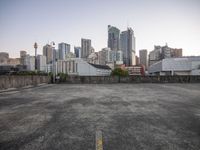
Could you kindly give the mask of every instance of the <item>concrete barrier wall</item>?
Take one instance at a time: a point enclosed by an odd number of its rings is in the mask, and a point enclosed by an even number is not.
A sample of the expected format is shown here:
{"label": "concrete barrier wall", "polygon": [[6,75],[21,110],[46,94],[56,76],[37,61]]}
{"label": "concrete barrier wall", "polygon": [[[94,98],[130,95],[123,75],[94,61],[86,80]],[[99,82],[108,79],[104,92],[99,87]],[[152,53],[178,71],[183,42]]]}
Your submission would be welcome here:
{"label": "concrete barrier wall", "polygon": [[67,76],[67,81],[65,83],[79,84],[82,83],[91,84],[89,83],[96,84],[104,84],[109,83],[107,84],[118,83],[200,83],[200,76],[129,76],[125,77],[111,76],[69,76],[68,78]]}
{"label": "concrete barrier wall", "polygon": [[35,86],[39,84],[45,83],[49,83],[50,82],[50,78],[47,76],[35,76],[37,75],[33,76],[23,76],[14,75],[10,76],[0,76],[0,90],[2,90],[10,88],[19,88],[31,85]]}

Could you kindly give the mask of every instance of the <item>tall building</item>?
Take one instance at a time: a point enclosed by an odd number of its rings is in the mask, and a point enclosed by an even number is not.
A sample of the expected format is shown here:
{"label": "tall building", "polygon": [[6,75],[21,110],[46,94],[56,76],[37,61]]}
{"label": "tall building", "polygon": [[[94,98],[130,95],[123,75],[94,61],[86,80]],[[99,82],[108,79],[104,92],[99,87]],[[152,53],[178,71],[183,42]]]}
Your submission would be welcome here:
{"label": "tall building", "polygon": [[127,28],[127,30],[122,32],[120,35],[120,43],[121,49],[123,53],[123,61],[126,66],[129,66],[136,65],[135,50],[135,41],[134,30],[133,32],[132,28]]}
{"label": "tall building", "polygon": [[52,63],[53,59],[53,49],[54,49],[51,45],[47,44],[43,47],[43,55],[46,56],[46,63],[48,64]]}
{"label": "tall building", "polygon": [[145,49],[141,50],[139,52],[139,58],[140,64],[144,65],[145,67],[146,70],[147,68],[148,64],[148,60],[147,56],[148,58],[147,54],[147,50]]}
{"label": "tall building", "polygon": [[0,52],[0,64],[7,64],[9,59],[9,54],[5,52]]}
{"label": "tall building", "polygon": [[167,43],[166,45],[162,47],[161,56],[162,59],[169,58],[171,58],[171,49],[172,48],[168,47]]}
{"label": "tall building", "polygon": [[102,65],[106,65],[108,57],[109,57],[108,54],[108,53],[110,50],[110,48],[103,48],[102,50],[98,52],[98,56],[99,64]]}
{"label": "tall building", "polygon": [[27,70],[30,71],[34,71],[35,69],[35,56],[26,55],[25,60],[25,65],[27,66]]}
{"label": "tall building", "polygon": [[74,47],[74,52],[76,56],[76,58],[81,58],[81,47]]}
{"label": "tall building", "polygon": [[137,55],[135,56],[136,62],[136,66],[139,66],[140,65],[140,61],[138,56]]}
{"label": "tall building", "polygon": [[87,59],[90,54],[92,53],[91,40],[89,39],[83,39],[82,37],[81,42],[81,58]]}
{"label": "tall building", "polygon": [[63,43],[59,43],[58,46],[59,59],[62,60],[64,60],[66,55],[66,54],[70,52],[70,44],[65,43],[61,42]]}
{"label": "tall building", "polygon": [[27,54],[27,52],[22,50],[21,52],[20,50],[20,58],[25,57]]}
{"label": "tall building", "polygon": [[108,47],[112,50],[116,50],[116,51],[120,49],[120,45],[119,47],[120,43],[120,30],[117,28],[113,26],[109,25],[108,26]]}
{"label": "tall building", "polygon": [[46,72],[47,68],[46,60],[46,56],[41,55],[37,55],[37,60],[36,58],[37,62],[36,65],[37,63],[37,70],[41,71]]}
{"label": "tall building", "polygon": [[25,65],[25,58],[27,54],[27,52],[25,51],[20,51],[20,63],[21,65]]}
{"label": "tall building", "polygon": [[150,66],[155,63],[161,60],[162,58],[161,57],[162,47],[160,46],[154,46],[154,50],[149,53],[149,61],[148,65]]}

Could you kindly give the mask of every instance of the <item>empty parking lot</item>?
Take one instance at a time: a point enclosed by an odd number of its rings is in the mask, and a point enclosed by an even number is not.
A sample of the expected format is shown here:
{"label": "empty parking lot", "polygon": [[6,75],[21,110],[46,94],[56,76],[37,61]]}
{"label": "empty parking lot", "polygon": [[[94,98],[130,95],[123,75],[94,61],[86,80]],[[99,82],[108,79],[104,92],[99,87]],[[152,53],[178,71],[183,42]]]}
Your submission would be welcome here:
{"label": "empty parking lot", "polygon": [[[57,85],[48,85],[40,87],[27,89],[16,91],[0,93],[0,149],[5,150],[40,150],[94,150],[99,148],[95,145],[99,139],[104,150],[200,150],[200,84],[105,84],[78,84],[74,85],[70,84],[59,84]],[[98,135],[103,138],[98,139]]]}

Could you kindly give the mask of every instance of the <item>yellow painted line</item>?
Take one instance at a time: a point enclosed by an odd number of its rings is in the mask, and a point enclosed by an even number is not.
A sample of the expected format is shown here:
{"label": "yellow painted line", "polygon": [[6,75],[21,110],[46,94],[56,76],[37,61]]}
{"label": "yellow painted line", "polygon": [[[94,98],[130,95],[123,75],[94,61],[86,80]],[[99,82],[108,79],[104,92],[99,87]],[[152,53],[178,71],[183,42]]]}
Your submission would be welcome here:
{"label": "yellow painted line", "polygon": [[96,150],[103,150],[103,142],[102,135],[102,131],[98,130],[100,131],[96,131]]}

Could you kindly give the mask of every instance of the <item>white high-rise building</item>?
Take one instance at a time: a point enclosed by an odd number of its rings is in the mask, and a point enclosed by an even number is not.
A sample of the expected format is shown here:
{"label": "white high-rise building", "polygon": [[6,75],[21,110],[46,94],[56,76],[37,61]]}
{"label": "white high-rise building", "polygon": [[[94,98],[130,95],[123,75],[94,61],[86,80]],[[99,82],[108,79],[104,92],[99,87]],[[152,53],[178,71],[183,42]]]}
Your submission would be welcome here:
{"label": "white high-rise building", "polygon": [[129,66],[136,65],[135,47],[135,41],[134,30],[133,32],[132,28],[127,28],[127,30],[122,32],[120,35],[120,46],[123,53],[123,61],[126,66]]}
{"label": "white high-rise building", "polygon": [[26,55],[25,60],[25,65],[27,66],[27,70],[30,71],[34,71],[35,69],[35,56]]}
{"label": "white high-rise building", "polygon": [[59,53],[58,59],[60,60],[64,60],[66,56],[66,54],[70,52],[70,44],[64,43],[59,43],[58,46],[58,55]]}
{"label": "white high-rise building", "polygon": [[47,70],[46,57],[46,56],[41,55],[37,55],[37,67],[38,71],[41,71],[46,72]]}

